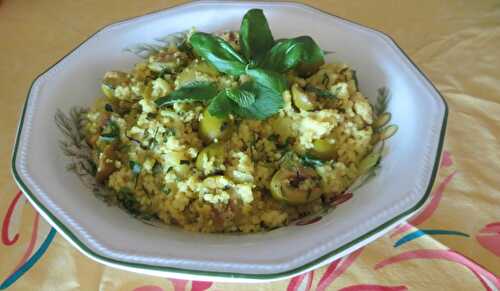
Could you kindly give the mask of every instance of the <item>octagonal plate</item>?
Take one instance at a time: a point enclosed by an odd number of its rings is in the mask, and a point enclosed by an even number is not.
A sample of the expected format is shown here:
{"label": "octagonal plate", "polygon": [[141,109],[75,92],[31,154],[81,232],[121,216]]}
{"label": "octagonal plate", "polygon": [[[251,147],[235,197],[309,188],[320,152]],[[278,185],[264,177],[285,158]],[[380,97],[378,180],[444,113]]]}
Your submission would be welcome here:
{"label": "octagonal plate", "polygon": [[[86,255],[102,263],[128,270],[150,274],[190,279],[236,281],[274,280],[289,277],[327,263],[364,245],[378,237],[419,209],[428,196],[437,172],[447,119],[447,107],[444,99],[392,39],[385,34],[301,4],[280,2],[276,3],[228,1],[210,1],[187,4],[109,25],[96,33],[37,78],[30,89],[19,125],[13,156],[13,174],[18,184],[33,205],[65,238]],[[399,132],[387,142],[381,168],[376,177],[355,191],[354,197],[315,223],[301,226],[294,225],[263,233],[248,235],[228,235],[189,233],[174,227],[159,228],[148,226],[129,216],[116,207],[109,207],[94,197],[74,174],[65,170],[67,160],[57,145],[61,135],[53,121],[57,109],[67,111],[74,106],[89,106],[99,95],[99,81],[107,70],[128,70],[141,59],[125,50],[140,43],[154,43],[159,38],[195,27],[199,30],[209,32],[238,29],[242,16],[250,8],[263,8],[276,38],[310,35],[327,51],[334,51],[327,60],[345,62],[357,70],[361,91],[375,103],[377,88],[385,86],[392,92],[387,108],[392,114],[392,122],[399,126]]]}

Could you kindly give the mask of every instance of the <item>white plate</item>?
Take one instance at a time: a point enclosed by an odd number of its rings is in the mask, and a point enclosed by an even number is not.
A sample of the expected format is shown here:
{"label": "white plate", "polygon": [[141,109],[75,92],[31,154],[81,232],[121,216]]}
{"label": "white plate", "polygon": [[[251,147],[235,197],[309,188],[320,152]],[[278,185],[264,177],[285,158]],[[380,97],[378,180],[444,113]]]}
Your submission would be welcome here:
{"label": "white plate", "polygon": [[[120,268],[143,273],[181,278],[227,281],[256,281],[282,279],[317,267],[349,253],[375,239],[419,209],[427,198],[436,175],[445,131],[447,108],[444,100],[432,85],[390,37],[382,33],[301,4],[228,1],[211,1],[191,3],[113,24],[102,29],[42,74],[33,82],[22,114],[13,156],[13,174],[20,187],[40,213],[70,242],[88,256],[102,263]],[[324,50],[336,52],[328,56],[328,61],[343,61],[357,70],[361,91],[374,102],[378,88],[384,85],[393,93],[387,108],[392,114],[392,123],[399,125],[398,133],[387,141],[381,167],[376,176],[354,192],[353,198],[344,203],[315,223],[301,226],[294,225],[264,233],[248,235],[224,235],[189,233],[174,227],[159,228],[146,225],[116,207],[109,207],[94,197],[74,173],[66,171],[68,160],[61,152],[57,142],[63,137],[53,121],[57,108],[67,112],[73,106],[88,106],[98,96],[100,79],[107,70],[128,70],[140,59],[124,49],[143,43],[155,43],[156,39],[194,27],[202,31],[238,30],[243,15],[249,8],[263,8],[276,38],[311,35]]]}

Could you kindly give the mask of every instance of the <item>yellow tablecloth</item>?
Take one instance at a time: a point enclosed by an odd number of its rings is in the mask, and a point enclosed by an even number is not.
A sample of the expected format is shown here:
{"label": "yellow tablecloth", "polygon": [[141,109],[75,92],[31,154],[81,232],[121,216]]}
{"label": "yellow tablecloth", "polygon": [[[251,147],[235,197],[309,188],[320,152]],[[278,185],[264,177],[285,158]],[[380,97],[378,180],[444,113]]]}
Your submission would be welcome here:
{"label": "yellow tablecloth", "polygon": [[105,267],[85,257],[72,247],[41,218],[18,191],[10,173],[10,156],[18,119],[29,85],[36,75],[52,64],[102,26],[118,20],[169,7],[183,1],[98,0],[70,1],[52,0],[26,1],[0,0],[0,220],[1,224],[0,261],[0,289],[19,290],[121,290],[150,291],[173,290],[353,290],[500,290],[500,2],[496,1],[308,1],[311,5],[385,32],[393,37],[445,96],[450,108],[447,136],[441,170],[431,198],[423,212],[405,225],[349,256],[322,268],[286,281],[253,285],[182,281],[140,275]]}

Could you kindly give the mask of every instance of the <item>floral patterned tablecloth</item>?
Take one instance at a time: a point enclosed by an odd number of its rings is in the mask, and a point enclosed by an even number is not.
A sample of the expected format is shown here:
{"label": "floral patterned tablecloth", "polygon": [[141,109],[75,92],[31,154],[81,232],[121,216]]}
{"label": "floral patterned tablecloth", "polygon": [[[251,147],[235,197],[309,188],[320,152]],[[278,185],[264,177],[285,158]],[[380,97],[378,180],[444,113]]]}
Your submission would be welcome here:
{"label": "floral patterned tablecloth", "polygon": [[194,290],[341,290],[346,291],[381,290],[500,290],[500,1],[341,1],[325,0],[307,1],[310,5],[385,32],[394,38],[444,95],[450,107],[447,138],[439,176],[430,198],[422,212],[395,230],[365,247],[324,267],[290,279],[266,284],[235,284],[178,280],[140,275],[103,266],[83,256],[36,213],[17,188],[10,175],[10,156],[19,114],[32,79],[99,28],[114,21],[169,7],[183,1],[122,1],[118,0],[102,1],[93,0],[71,1],[52,0],[26,1],[0,0],[0,280],[0,289],[17,290],[126,290],[134,291]]}

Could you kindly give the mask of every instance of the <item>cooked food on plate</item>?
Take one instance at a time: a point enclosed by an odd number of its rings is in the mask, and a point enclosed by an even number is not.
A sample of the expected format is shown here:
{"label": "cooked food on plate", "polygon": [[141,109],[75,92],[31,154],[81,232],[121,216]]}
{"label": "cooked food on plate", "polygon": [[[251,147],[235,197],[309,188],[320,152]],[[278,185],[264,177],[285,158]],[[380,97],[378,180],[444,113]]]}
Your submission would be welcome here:
{"label": "cooked food on plate", "polygon": [[95,163],[95,179],[113,193],[110,200],[135,213],[147,214],[167,224],[177,225],[187,230],[199,232],[256,232],[280,227],[306,215],[320,211],[346,190],[365,170],[378,162],[379,155],[370,154],[379,137],[373,127],[377,119],[372,106],[359,89],[355,71],[343,63],[325,63],[323,49],[309,35],[278,40],[274,38],[262,10],[252,9],[245,14],[239,31],[211,34],[193,30],[187,33],[184,40],[152,53],[146,60],[137,64],[130,72],[110,71],[104,75],[102,86],[103,95],[85,115],[83,132]]}

